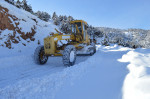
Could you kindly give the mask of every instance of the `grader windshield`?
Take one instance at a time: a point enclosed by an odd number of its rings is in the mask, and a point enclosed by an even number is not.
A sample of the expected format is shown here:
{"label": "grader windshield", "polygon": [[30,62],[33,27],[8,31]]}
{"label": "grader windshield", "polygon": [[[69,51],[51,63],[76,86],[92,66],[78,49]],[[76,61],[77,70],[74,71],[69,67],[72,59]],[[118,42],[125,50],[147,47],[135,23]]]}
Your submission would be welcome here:
{"label": "grader windshield", "polygon": [[82,29],[81,22],[74,22],[76,23],[72,23],[72,33],[76,34],[77,32],[82,33]]}
{"label": "grader windshield", "polygon": [[72,32],[73,34],[82,36],[83,40],[85,41],[86,40],[87,30],[87,23],[85,21],[79,20],[75,20],[77,21],[73,21],[71,22],[72,26]]}
{"label": "grader windshield", "polygon": [[76,21],[71,21],[72,29],[72,33],[79,33],[77,32],[82,33],[86,30],[87,24],[85,21],[81,20],[74,20]]}

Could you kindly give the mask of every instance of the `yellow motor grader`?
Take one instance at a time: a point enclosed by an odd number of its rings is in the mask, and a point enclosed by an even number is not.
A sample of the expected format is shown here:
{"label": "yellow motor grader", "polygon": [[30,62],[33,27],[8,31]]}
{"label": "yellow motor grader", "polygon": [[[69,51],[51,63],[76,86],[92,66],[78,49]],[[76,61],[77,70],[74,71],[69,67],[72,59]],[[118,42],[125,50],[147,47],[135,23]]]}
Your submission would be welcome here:
{"label": "yellow motor grader", "polygon": [[71,33],[66,35],[60,32],[56,29],[57,33],[54,33],[44,39],[44,46],[38,46],[35,51],[34,56],[35,62],[38,64],[45,64],[47,62],[48,58],[48,56],[62,56],[63,64],[66,66],[72,66],[74,65],[76,60],[76,57],[79,53],[79,55],[86,54],[93,55],[96,51],[95,43],[91,41],[94,41],[90,39],[90,37],[87,32],[87,23],[85,21],[81,20],[74,20],[76,21],[71,21]]}

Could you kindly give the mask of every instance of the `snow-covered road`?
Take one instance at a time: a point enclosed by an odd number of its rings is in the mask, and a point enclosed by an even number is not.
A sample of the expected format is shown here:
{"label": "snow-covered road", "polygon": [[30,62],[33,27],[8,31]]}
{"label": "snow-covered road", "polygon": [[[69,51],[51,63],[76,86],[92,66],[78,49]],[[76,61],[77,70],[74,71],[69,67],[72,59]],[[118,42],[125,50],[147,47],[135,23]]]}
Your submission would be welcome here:
{"label": "snow-covered road", "polygon": [[[34,63],[33,59],[33,55],[20,55],[11,57],[3,57],[5,58],[0,57],[0,61],[1,65],[0,68],[0,99],[101,99],[99,98],[106,99],[149,99],[150,97],[148,94],[150,92],[150,88],[145,86],[149,86],[149,71],[148,73],[149,67],[150,62],[148,60],[150,59],[149,50],[139,49],[141,50],[133,50],[128,48],[120,47],[115,45],[113,46],[104,47],[100,46],[97,46],[97,53],[93,56],[78,56],[76,64],[72,67],[64,67],[62,61],[62,57],[50,57],[46,65],[41,66]],[[140,98],[136,97],[137,92],[140,96],[145,96],[144,98]],[[127,63],[121,63],[123,62],[129,62]]]}

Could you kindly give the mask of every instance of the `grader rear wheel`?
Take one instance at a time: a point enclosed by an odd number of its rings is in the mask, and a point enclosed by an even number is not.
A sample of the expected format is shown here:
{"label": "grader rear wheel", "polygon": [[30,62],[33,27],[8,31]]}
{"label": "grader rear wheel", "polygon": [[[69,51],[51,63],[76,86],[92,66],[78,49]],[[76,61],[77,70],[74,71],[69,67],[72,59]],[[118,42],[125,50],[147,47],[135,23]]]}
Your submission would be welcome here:
{"label": "grader rear wheel", "polygon": [[40,46],[38,47],[37,47],[35,51],[34,56],[35,63],[40,64],[42,65],[46,63],[48,59],[48,56],[45,56],[44,47],[45,46]]}

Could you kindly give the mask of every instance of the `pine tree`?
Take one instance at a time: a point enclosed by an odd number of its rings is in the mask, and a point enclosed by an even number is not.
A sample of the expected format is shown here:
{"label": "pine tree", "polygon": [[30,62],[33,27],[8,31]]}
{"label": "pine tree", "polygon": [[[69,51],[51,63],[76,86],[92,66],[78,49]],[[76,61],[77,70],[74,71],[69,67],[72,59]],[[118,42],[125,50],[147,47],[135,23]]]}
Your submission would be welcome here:
{"label": "pine tree", "polygon": [[39,11],[35,13],[36,17],[37,15],[39,19],[40,18],[42,20],[46,21],[46,22],[50,20],[50,16],[47,12],[43,12]]}
{"label": "pine tree", "polygon": [[27,5],[27,1],[25,0],[22,1],[23,6],[23,10],[24,8],[26,11]]}
{"label": "pine tree", "polygon": [[69,22],[74,20],[72,16],[69,16],[67,19],[68,23]]}
{"label": "pine tree", "polygon": [[51,17],[50,16],[47,12],[43,12],[42,15],[43,13],[43,20],[47,22],[49,21]]}
{"label": "pine tree", "polygon": [[15,4],[14,0],[4,0],[13,5]]}
{"label": "pine tree", "polygon": [[58,15],[57,17],[56,12],[54,12],[52,18],[54,20],[58,19]]}
{"label": "pine tree", "polygon": [[57,16],[56,12],[54,12],[52,18],[53,21],[55,25],[60,25],[60,21],[58,16]]}
{"label": "pine tree", "polygon": [[16,4],[15,5],[16,7],[21,8],[23,6],[20,4],[23,4],[19,1],[21,0],[17,0]]}
{"label": "pine tree", "polygon": [[32,6],[31,5],[27,5],[26,11],[31,12],[29,13],[33,13]]}
{"label": "pine tree", "polygon": [[64,21],[64,17],[61,15],[60,14],[59,19],[61,22]]}
{"label": "pine tree", "polygon": [[66,22],[67,20],[67,16],[65,14],[64,19]]}
{"label": "pine tree", "polygon": [[31,5],[28,5],[26,0],[24,0],[22,1],[23,7],[22,8],[27,11],[31,13],[33,13],[33,11]]}

